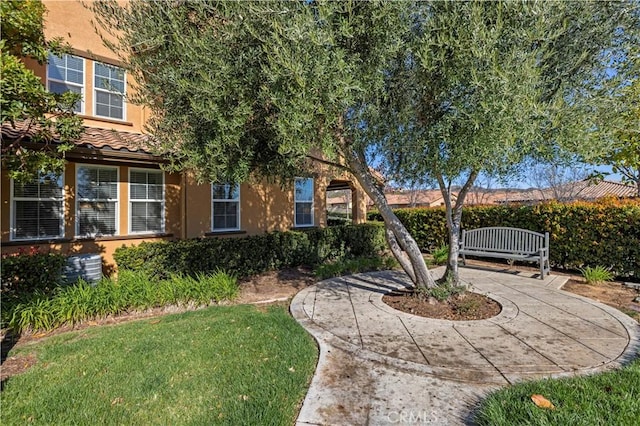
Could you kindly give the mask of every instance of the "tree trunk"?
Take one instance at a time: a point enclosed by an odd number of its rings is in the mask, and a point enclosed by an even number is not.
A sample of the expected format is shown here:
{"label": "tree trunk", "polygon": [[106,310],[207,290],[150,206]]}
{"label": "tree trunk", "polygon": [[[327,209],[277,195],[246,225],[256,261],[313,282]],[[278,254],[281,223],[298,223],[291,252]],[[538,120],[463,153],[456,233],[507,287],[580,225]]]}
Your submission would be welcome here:
{"label": "tree trunk", "polygon": [[460,286],[459,269],[459,265],[458,261],[459,255],[459,244],[461,229],[461,223],[464,201],[477,176],[477,172],[473,171],[469,176],[466,182],[457,195],[455,203],[453,203],[450,185],[446,185],[441,174],[437,177],[440,189],[445,202],[447,227],[449,235],[449,249],[446,270],[442,280],[447,283],[453,286]]}
{"label": "tree trunk", "polygon": [[370,172],[362,153],[358,154],[345,149],[346,159],[353,174],[361,186],[378,208],[384,220],[387,241],[392,252],[402,267],[412,280],[416,287],[429,289],[436,287],[436,283],[427,267],[421,252],[416,242],[389,206],[383,192]]}

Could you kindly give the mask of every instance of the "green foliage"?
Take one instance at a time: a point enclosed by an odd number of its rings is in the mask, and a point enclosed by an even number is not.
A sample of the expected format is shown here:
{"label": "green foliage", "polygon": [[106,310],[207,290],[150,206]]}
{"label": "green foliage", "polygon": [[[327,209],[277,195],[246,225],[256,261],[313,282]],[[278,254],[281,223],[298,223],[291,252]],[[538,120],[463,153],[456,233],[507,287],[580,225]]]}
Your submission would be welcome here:
{"label": "green foliage", "polygon": [[464,286],[457,285],[453,285],[453,283],[448,282],[444,282],[433,288],[429,289],[417,289],[417,294],[423,297],[432,297],[441,302],[450,299],[451,297],[461,293],[466,290]]}
{"label": "green foliage", "polygon": [[[10,177],[20,181],[30,181],[40,172],[51,172],[60,173],[64,165],[62,154],[72,148],[71,142],[79,137],[82,131],[82,120],[73,113],[73,105],[80,100],[79,95],[69,92],[60,95],[48,92],[40,80],[22,61],[23,57],[31,58],[42,64],[47,62],[49,51],[60,55],[69,48],[58,39],[44,40],[43,17],[46,10],[40,1],[30,0],[8,0],[0,3],[0,14],[2,38],[0,44],[2,59],[1,63],[0,100],[1,123],[15,126],[17,122],[28,121],[28,125],[21,126],[22,136],[2,145],[2,166],[7,168]],[[25,148],[24,141],[38,142],[42,144],[40,149]],[[59,143],[50,144],[55,137]]]}
{"label": "green foliage", "polygon": [[592,267],[588,266],[580,270],[588,285],[589,284],[599,284],[613,280],[614,276],[610,269],[604,267],[597,265],[599,266]]}
{"label": "green foliage", "polygon": [[248,305],[222,306],[103,327],[90,327],[82,330],[58,334],[31,344],[14,347],[8,355],[19,358],[29,354],[38,360],[25,371],[3,382],[1,401],[3,426],[23,425],[27,423],[54,425],[119,424],[284,425],[293,425],[316,366],[318,351],[315,341],[291,316],[283,305],[264,309]]}
{"label": "green foliage", "polygon": [[[477,424],[485,426],[508,425],[559,425],[568,424],[585,426],[594,425],[634,425],[640,417],[640,406],[638,400],[640,385],[640,358],[618,370],[581,377],[529,381],[506,387],[489,395],[482,403],[474,420]],[[553,410],[541,409],[534,405],[530,397],[536,393],[547,397],[557,408]]]}
{"label": "green foliage", "polygon": [[[621,175],[623,180],[636,186],[637,190],[637,195],[640,196],[640,76],[636,75],[634,80],[629,86],[624,89],[623,96],[616,100],[626,108],[614,118],[615,122],[619,123],[617,128],[612,137],[612,146],[608,149],[606,153],[595,160],[598,164],[606,164],[612,166],[612,173],[617,173]],[[640,74],[640,65],[635,65],[638,67],[637,73]],[[636,58],[636,63],[640,64],[640,59]]]}
{"label": "green foliage", "polygon": [[114,254],[119,270],[143,270],[151,276],[161,278],[178,273],[193,276],[201,272],[208,273],[217,269],[222,269],[242,278],[266,271],[302,265],[315,265],[328,261],[361,256],[374,256],[384,249],[383,227],[377,223],[313,229],[302,232],[294,231],[269,233],[241,238],[220,238],[185,240],[170,242],[144,242],[136,246],[117,248]]}
{"label": "green foliage", "polygon": [[389,270],[398,266],[397,262],[394,258],[387,256],[377,256],[375,257],[360,257],[322,264],[317,266],[314,272],[317,277],[321,279],[326,279],[339,276],[372,271]]}
{"label": "green foliage", "polygon": [[3,306],[8,318],[7,323],[10,328],[19,333],[24,330],[49,330],[67,324],[73,324],[90,319],[120,314],[132,310],[143,310],[164,305],[184,305],[188,304],[205,305],[215,302],[234,299],[239,291],[236,278],[220,270],[216,270],[211,274],[198,274],[194,277],[174,275],[165,280],[155,281],[144,273],[124,270],[119,273],[117,280],[104,278],[95,287],[82,280],[73,285],[58,288],[52,296],[38,291],[14,304]]}
{"label": "green foliage", "polygon": [[[589,266],[594,267],[604,264],[615,276],[640,277],[640,204],[637,200],[619,201],[605,199],[599,202],[551,203],[528,205],[471,206],[465,208],[462,218],[462,228],[469,229],[491,226],[505,226],[550,233],[550,263],[552,267],[567,270],[576,270]],[[427,252],[430,247],[446,244],[447,234],[444,208],[419,208],[417,209],[399,209],[394,211],[412,234],[423,251]],[[375,220],[379,218],[379,213],[371,212],[368,217]]]}
{"label": "green foliage", "polygon": [[449,246],[447,245],[443,245],[431,251],[431,254],[433,258],[433,262],[437,265],[442,265],[446,263],[448,259],[449,250]]}
{"label": "green foliage", "polygon": [[34,249],[29,250],[31,251],[19,253],[15,255],[3,255],[0,261],[1,277],[1,285],[3,302],[16,297],[34,292],[41,292],[45,294],[50,294],[63,283],[63,270],[66,260],[64,255],[52,253],[41,253]]}

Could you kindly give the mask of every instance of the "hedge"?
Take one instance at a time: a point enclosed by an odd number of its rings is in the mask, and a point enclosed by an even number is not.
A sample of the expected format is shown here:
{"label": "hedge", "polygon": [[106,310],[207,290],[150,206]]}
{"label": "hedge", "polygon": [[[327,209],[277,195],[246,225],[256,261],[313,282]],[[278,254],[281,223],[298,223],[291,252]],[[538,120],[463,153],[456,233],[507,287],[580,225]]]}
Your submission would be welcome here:
{"label": "hedge", "polygon": [[[607,198],[596,202],[583,202],[563,203],[555,202],[531,205],[470,206],[463,209],[462,228],[467,229],[490,226],[508,226],[550,233],[550,262],[552,267],[560,269],[571,270],[587,267],[603,266],[609,268],[619,277],[632,277],[640,278],[640,200],[619,200]],[[447,233],[444,207],[430,208],[396,209],[395,213],[408,229],[423,251],[428,251],[447,243]],[[378,212],[370,212],[369,220],[382,220]]]}
{"label": "hedge", "polygon": [[144,242],[136,246],[123,246],[115,250],[114,256],[118,269],[143,271],[156,278],[166,278],[174,272],[193,276],[199,273],[207,273],[220,269],[239,277],[244,277],[270,270],[303,265],[317,265],[329,260],[340,260],[353,257],[376,255],[385,248],[384,232],[381,224],[361,224],[322,228],[316,228],[303,231],[274,232],[260,235],[238,238],[212,238],[156,242]]}
{"label": "hedge", "polygon": [[8,298],[17,297],[26,293],[31,293],[35,291],[45,294],[50,294],[63,283],[63,268],[66,262],[66,256],[61,254],[47,253],[42,253],[33,247],[30,251],[9,255],[3,255],[0,262],[2,296],[5,302]]}

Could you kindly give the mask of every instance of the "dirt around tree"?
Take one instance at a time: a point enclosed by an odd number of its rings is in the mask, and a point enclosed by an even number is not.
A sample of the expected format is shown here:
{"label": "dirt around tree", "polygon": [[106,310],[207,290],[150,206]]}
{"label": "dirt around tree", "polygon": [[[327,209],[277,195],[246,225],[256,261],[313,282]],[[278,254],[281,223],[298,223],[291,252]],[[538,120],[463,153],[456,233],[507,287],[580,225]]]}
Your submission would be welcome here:
{"label": "dirt around tree", "polygon": [[433,298],[425,298],[407,289],[407,291],[397,291],[383,296],[383,302],[395,309],[411,314],[429,318],[461,321],[486,319],[498,315],[501,311],[501,305],[493,299],[483,295],[471,292],[465,292],[457,294],[444,301],[439,301]]}

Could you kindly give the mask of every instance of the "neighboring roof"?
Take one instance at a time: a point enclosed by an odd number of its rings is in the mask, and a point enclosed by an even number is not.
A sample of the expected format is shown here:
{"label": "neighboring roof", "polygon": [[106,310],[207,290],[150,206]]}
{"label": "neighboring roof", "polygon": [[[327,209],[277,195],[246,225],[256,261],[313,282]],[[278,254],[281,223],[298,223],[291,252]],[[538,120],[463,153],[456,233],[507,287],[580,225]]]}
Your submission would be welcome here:
{"label": "neighboring roof", "polygon": [[[150,137],[145,134],[90,127],[85,127],[84,131],[80,137],[74,144],[79,147],[97,149],[107,149],[120,151],[151,153],[143,148]],[[24,136],[28,139],[35,134],[37,128],[30,127],[26,121],[15,122],[15,127],[8,123],[2,123],[2,139],[14,140]],[[55,134],[52,143],[60,143]]]}
{"label": "neighboring roof", "polygon": [[580,191],[579,196],[580,198],[589,199],[595,199],[607,196],[626,197],[632,197],[637,196],[637,190],[634,186],[625,184],[620,182],[616,182],[603,180],[594,185],[587,185]]}
{"label": "neighboring roof", "polygon": [[438,190],[422,190],[418,191],[406,191],[394,193],[389,193],[385,194],[388,204],[400,206],[409,206],[413,205],[418,206],[430,205],[442,199],[442,193]]}
{"label": "neighboring roof", "polygon": [[532,189],[508,194],[506,198],[499,201],[502,202],[536,202],[548,200],[552,200],[558,198],[558,194],[564,194],[559,197],[576,200],[594,200],[608,196],[621,197],[633,197],[637,196],[637,189],[635,186],[617,182],[604,180],[595,183],[587,179],[586,180],[569,183],[557,189],[548,188],[540,190]]}

